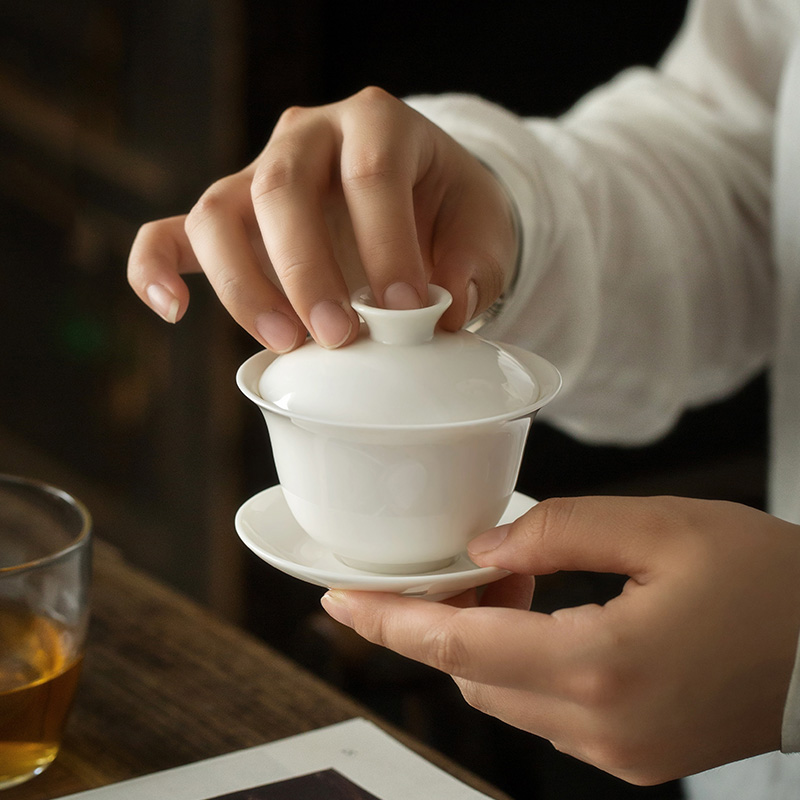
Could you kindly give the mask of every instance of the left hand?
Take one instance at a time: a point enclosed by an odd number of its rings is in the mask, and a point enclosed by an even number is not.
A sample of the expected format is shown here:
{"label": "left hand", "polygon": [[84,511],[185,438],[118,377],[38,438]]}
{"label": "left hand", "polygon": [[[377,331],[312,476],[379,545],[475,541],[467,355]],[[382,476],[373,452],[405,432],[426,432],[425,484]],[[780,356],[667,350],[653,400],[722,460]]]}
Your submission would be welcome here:
{"label": "left hand", "polygon": [[[515,726],[551,740],[557,748],[635,784],[654,784],[698,772],[718,765],[779,748],[782,716],[800,630],[800,532],[797,527],[745,506],[724,502],[668,498],[584,498],[543,501],[514,523],[483,534],[471,543],[470,554],[477,565],[502,567],[518,574],[487,588],[479,606],[470,594],[449,605],[389,594],[333,591],[322,599],[327,612],[369,640],[453,675],[468,703]],[[586,605],[545,614],[529,611],[531,576],[560,570],[586,570],[629,575],[622,594],[602,606]]]}

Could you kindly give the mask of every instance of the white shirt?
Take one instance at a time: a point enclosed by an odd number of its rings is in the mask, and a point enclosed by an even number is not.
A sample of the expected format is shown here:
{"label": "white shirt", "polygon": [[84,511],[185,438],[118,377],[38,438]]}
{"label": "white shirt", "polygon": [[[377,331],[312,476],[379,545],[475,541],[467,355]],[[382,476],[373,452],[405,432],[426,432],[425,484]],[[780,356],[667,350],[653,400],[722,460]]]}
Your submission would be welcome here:
{"label": "white shirt", "polygon": [[[684,26],[657,69],[633,68],[589,95],[559,120],[523,119],[479,98],[462,95],[413,98],[408,102],[456,138],[495,171],[507,187],[521,216],[523,252],[518,282],[501,315],[484,330],[491,338],[518,343],[547,356],[562,371],[565,386],[557,402],[541,411],[542,417],[585,442],[644,444],[666,433],[685,409],[723,398],[767,366],[771,377],[770,512],[800,524],[800,0],[694,0]],[[687,781],[691,797],[777,800],[800,797],[800,756],[773,754],[717,769]],[[800,657],[784,714],[783,750],[800,751]]]}

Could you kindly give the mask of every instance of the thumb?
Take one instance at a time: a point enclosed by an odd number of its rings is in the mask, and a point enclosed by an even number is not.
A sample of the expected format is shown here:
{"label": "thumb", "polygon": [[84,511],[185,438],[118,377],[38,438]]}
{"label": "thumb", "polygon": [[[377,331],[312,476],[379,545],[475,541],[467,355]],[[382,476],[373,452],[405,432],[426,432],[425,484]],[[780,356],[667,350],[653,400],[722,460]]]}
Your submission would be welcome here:
{"label": "thumb", "polygon": [[654,558],[654,551],[664,547],[676,525],[675,511],[669,498],[584,497],[549,499],[539,503],[513,523],[488,531],[472,540],[468,548],[470,558],[480,566],[496,566],[520,574],[541,575],[563,570],[582,570],[623,574],[633,577],[644,576],[658,560]]}

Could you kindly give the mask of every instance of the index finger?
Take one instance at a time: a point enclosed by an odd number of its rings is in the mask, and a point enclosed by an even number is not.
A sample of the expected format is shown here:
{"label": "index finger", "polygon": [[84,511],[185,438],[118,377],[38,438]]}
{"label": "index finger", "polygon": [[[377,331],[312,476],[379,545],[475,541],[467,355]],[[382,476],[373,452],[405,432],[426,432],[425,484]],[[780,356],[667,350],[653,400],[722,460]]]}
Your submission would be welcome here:
{"label": "index finger", "polygon": [[565,676],[571,674],[569,667],[582,660],[582,655],[599,644],[605,635],[603,626],[592,624],[603,611],[602,607],[584,607],[571,614],[555,616],[517,609],[486,607],[457,608],[449,605],[387,593],[344,591],[335,590],[327,593],[322,600],[323,607],[335,619],[350,626],[367,640],[458,678],[509,688],[522,688],[556,695],[566,691]]}

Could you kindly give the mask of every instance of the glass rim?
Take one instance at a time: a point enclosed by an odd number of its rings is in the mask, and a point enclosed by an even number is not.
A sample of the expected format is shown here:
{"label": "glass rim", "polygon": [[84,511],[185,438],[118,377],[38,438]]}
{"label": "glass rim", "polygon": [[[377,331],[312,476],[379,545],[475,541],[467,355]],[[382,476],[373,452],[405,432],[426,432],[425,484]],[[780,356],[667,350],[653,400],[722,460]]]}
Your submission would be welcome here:
{"label": "glass rim", "polygon": [[4,567],[0,566],[0,577],[49,565],[65,558],[75,551],[80,549],[90,542],[93,522],[91,514],[86,506],[72,494],[45,481],[0,472],[0,485],[23,487],[43,492],[63,502],[78,514],[81,522],[80,530],[67,544],[51,553],[22,563]]}

